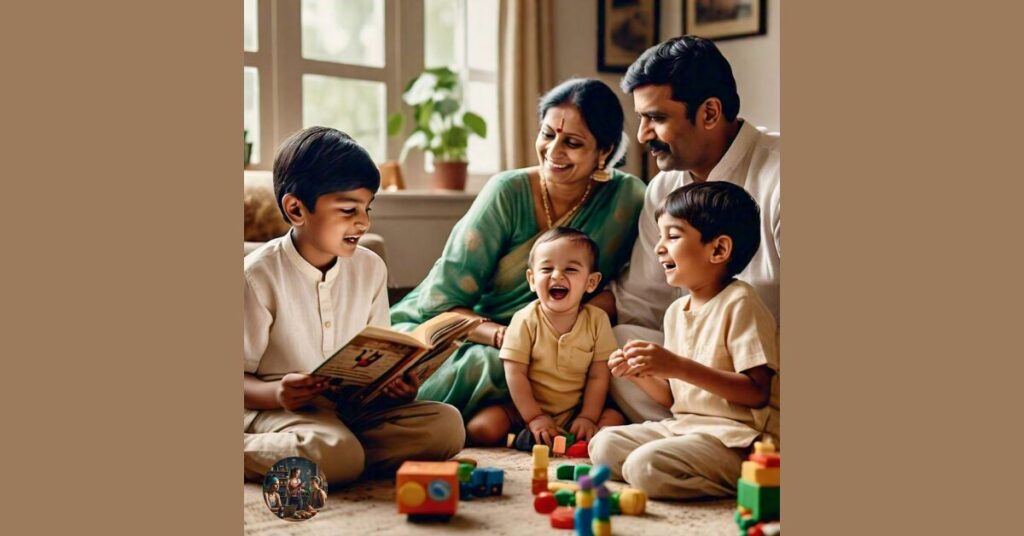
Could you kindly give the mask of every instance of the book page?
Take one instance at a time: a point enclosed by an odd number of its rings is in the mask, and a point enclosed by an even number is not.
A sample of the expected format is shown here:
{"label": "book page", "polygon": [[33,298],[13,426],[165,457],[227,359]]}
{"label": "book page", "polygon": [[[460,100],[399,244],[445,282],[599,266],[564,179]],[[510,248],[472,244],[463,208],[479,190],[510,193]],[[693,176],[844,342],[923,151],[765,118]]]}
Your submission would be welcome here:
{"label": "book page", "polygon": [[398,342],[373,338],[360,334],[350,341],[342,350],[335,354],[313,371],[314,374],[332,378],[331,384],[337,386],[365,386],[382,376],[398,363],[414,353],[420,351],[419,347]]}

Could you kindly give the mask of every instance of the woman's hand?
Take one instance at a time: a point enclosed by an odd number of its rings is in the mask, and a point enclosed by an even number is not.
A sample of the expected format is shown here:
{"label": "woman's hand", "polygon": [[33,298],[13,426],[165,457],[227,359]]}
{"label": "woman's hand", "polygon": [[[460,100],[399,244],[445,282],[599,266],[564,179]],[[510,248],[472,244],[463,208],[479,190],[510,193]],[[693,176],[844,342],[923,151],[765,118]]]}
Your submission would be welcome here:
{"label": "woman's hand", "polygon": [[491,346],[500,349],[502,344],[506,326],[492,321],[487,321],[478,325],[469,335],[468,340],[475,343]]}

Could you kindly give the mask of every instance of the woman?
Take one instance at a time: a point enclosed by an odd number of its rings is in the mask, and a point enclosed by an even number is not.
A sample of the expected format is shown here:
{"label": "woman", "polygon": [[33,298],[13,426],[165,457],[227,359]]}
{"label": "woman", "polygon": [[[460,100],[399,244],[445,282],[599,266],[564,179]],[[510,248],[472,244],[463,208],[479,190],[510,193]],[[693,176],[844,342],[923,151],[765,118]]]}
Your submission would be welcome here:
{"label": "woman", "polygon": [[571,79],[550,90],[539,102],[541,125],[536,141],[538,166],[499,173],[489,180],[465,216],[456,224],[439,259],[421,284],[390,309],[393,327],[406,332],[442,312],[451,310],[487,319],[432,377],[423,382],[417,398],[448,403],[460,409],[465,419],[484,406],[510,399],[499,354],[504,329],[514,313],[537,297],[530,291],[525,275],[529,250],[537,236],[551,227],[565,225],[584,231],[600,245],[601,282],[614,281],[628,259],[637,234],[637,222],[643,203],[645,185],[638,179],[613,168],[625,152],[628,138],[623,131],[623,111],[614,92],[602,82],[591,79]]}

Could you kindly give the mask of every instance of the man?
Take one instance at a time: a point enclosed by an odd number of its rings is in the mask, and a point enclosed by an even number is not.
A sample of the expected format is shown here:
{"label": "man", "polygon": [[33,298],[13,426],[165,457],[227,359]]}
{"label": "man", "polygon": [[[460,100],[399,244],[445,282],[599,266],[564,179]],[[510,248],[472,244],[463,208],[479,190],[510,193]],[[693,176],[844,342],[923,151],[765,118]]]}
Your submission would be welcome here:
{"label": "man", "polygon": [[[779,290],[781,219],[780,180],[780,135],[755,127],[738,116],[740,102],[730,65],[712,41],[691,35],[671,39],[647,50],[628,70],[621,83],[622,90],[634,96],[634,108],[640,119],[638,141],[648,146],[661,171],[648,186],[639,224],[639,237],[633,249],[628,271],[594,302],[612,313],[618,324],[614,328],[618,344],[623,345],[631,338],[662,344],[663,314],[671,303],[682,296],[683,291],[669,286],[654,251],[659,235],[653,212],[671,191],[692,182],[725,180],[743,187],[757,200],[761,213],[761,246],[746,269],[738,277],[753,286],[781,326]],[[612,377],[611,394],[631,422],[671,418],[671,412],[651,399],[628,379]]]}

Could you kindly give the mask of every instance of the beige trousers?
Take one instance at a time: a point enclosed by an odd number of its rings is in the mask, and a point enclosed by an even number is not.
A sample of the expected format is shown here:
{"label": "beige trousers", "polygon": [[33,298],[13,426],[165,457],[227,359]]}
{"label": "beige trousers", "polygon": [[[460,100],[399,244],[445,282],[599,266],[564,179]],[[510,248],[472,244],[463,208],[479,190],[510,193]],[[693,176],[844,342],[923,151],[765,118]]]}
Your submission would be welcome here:
{"label": "beige trousers", "polygon": [[282,410],[255,411],[246,409],[243,421],[244,443],[244,472],[247,479],[260,481],[273,464],[282,458],[300,456],[314,461],[330,483],[337,484],[355,480],[365,471],[372,476],[392,473],[404,460],[447,460],[461,451],[465,441],[465,431],[460,412],[450,405],[434,402],[414,402],[374,412],[361,417],[358,423],[345,424],[333,412],[319,408],[294,412]]}
{"label": "beige trousers", "polygon": [[614,479],[626,481],[632,486],[642,490],[651,498],[684,499],[703,497],[722,497],[735,495],[742,464],[750,449],[727,447],[716,438],[705,434],[674,435],[662,422],[644,422],[646,423],[604,428],[589,442],[589,453],[594,464],[608,464]]}
{"label": "beige trousers", "polygon": [[[657,403],[638,386],[627,378],[611,376],[609,394],[630,423],[641,423],[647,421],[658,421],[672,417],[671,411]],[[662,332],[636,325],[617,325],[612,329],[620,348],[630,340],[641,340],[663,344],[664,336]]]}

